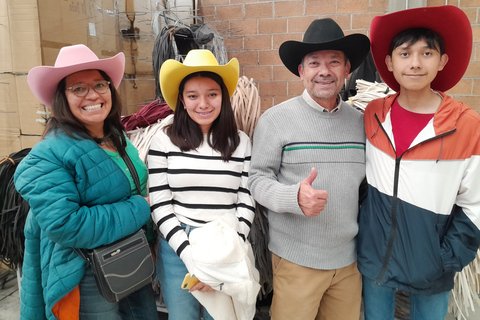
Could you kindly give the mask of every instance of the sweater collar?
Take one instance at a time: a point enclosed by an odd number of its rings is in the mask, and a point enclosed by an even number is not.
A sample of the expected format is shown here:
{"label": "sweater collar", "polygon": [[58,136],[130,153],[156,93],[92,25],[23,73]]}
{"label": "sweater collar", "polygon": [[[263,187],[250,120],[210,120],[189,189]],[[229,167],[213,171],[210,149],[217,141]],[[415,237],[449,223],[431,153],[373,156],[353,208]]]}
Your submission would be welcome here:
{"label": "sweater collar", "polygon": [[[305,89],[302,94],[303,99],[307,102],[307,104],[313,108],[322,112],[329,113],[329,110],[323,107],[314,100],[309,94],[306,89]],[[341,101],[340,95],[339,94],[337,97],[337,107],[336,107],[330,112],[332,113],[337,112],[340,108],[342,99]]]}

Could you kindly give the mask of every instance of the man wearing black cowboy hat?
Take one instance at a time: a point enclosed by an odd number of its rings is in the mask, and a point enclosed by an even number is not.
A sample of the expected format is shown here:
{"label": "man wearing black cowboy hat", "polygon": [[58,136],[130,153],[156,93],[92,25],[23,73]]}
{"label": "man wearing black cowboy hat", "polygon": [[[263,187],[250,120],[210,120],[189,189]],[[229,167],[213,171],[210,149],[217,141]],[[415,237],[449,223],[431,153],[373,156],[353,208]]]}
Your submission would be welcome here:
{"label": "man wearing black cowboy hat", "polygon": [[360,315],[361,293],[361,278],[356,266],[355,239],[358,230],[357,219],[360,186],[365,177],[365,138],[362,114],[341,100],[339,93],[348,74],[360,65],[369,51],[370,43],[366,35],[356,34],[345,36],[340,27],[331,19],[319,19],[312,22],[305,34],[302,42],[288,40],[279,47],[280,58],[288,69],[302,80],[305,90],[302,95],[284,102],[266,111],[260,119],[255,131],[249,180],[249,187],[255,199],[268,209],[269,231],[269,248],[272,252],[273,278],[273,300],[271,308],[271,319],[325,319],[358,320]]}

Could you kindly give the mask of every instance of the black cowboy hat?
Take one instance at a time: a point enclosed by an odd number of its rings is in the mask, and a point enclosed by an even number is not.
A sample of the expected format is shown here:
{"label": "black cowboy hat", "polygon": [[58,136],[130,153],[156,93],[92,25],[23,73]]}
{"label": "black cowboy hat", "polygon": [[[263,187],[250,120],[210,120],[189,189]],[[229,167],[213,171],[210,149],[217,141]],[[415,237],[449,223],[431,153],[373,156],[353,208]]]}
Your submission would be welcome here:
{"label": "black cowboy hat", "polygon": [[282,61],[287,68],[293,73],[299,77],[298,66],[306,54],[321,50],[336,50],[344,52],[350,62],[351,66],[350,72],[353,72],[363,61],[367,55],[370,49],[370,42],[367,36],[360,34],[353,34],[345,36],[342,30],[335,21],[329,18],[317,19],[313,21],[305,32],[302,42],[296,41],[285,41],[279,48],[279,54]]}

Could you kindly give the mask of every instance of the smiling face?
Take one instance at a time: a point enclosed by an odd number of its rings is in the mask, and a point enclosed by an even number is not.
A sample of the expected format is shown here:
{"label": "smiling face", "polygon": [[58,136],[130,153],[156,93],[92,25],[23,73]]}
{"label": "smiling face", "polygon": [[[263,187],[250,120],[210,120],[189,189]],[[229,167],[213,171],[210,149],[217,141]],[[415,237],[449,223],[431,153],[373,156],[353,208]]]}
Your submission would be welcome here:
{"label": "smiling face", "polygon": [[299,74],[305,88],[311,97],[324,108],[331,110],[335,107],[338,94],[341,90],[344,84],[345,79],[348,75],[350,70],[350,63],[346,61],[345,55],[342,51],[332,50],[322,50],[307,54],[304,58],[302,63],[299,67]]}
{"label": "smiling face", "polygon": [[98,70],[87,70],[74,73],[66,77],[65,80],[66,88],[70,88],[77,85],[82,84],[90,86],[87,94],[82,97],[77,96],[72,90],[65,90],[65,94],[72,114],[87,128],[94,137],[103,137],[103,128],[104,122],[111,110],[112,104],[111,92],[109,88],[105,93],[98,93],[91,88],[100,81],[106,80],[103,78]]}
{"label": "smiling face", "polygon": [[220,85],[211,78],[196,76],[185,82],[185,84],[181,99],[190,118],[199,125],[203,133],[208,133],[210,128],[221,112],[222,100],[222,91]]}
{"label": "smiling face", "polygon": [[441,55],[437,49],[431,49],[423,38],[413,43],[405,43],[395,48],[392,52],[391,56],[387,56],[385,60],[388,70],[393,73],[396,80],[400,86],[401,90],[405,91],[409,90],[414,91],[430,91],[431,82],[434,80],[438,72],[442,71],[448,60],[448,56],[445,54]]}

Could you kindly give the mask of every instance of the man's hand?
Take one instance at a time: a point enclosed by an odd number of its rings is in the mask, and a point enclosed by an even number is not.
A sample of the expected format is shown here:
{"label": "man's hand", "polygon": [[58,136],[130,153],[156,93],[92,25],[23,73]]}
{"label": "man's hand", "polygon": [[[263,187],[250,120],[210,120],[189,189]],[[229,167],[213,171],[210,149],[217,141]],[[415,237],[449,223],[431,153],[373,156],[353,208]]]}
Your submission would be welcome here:
{"label": "man's hand", "polygon": [[305,215],[311,217],[319,215],[324,209],[327,202],[328,195],[327,191],[323,190],[316,190],[312,188],[312,184],[317,176],[317,170],[314,168],[312,168],[310,175],[301,182],[298,194],[298,202],[301,209]]}

